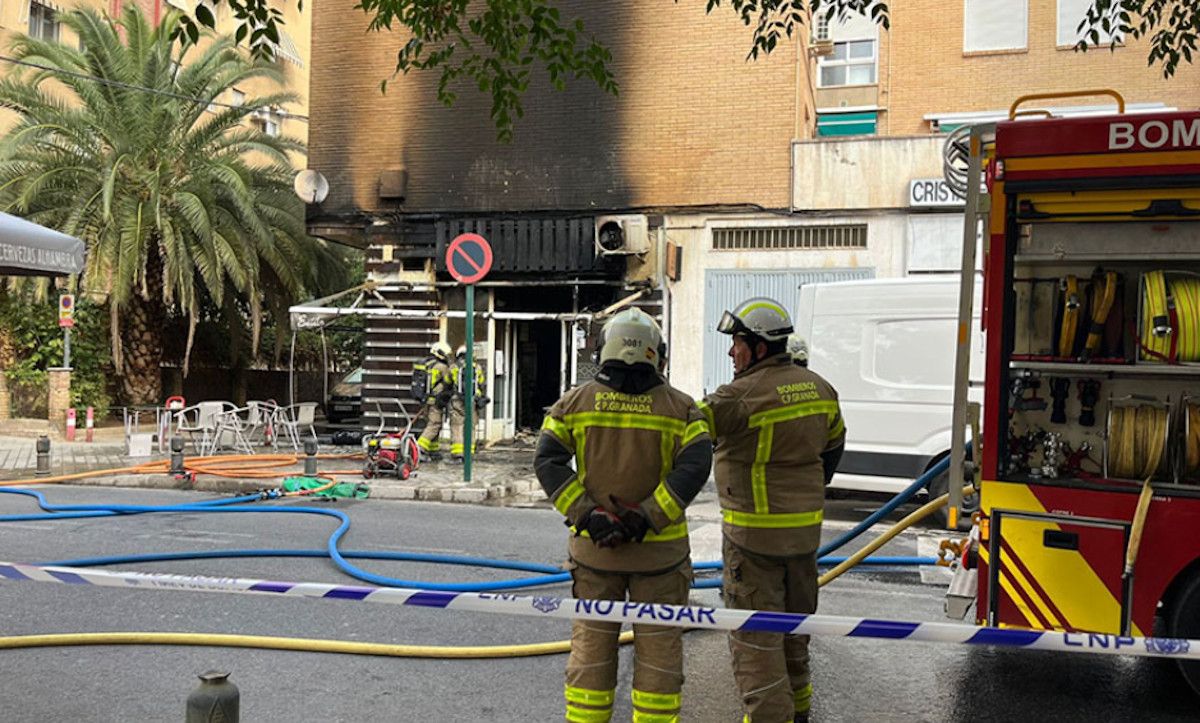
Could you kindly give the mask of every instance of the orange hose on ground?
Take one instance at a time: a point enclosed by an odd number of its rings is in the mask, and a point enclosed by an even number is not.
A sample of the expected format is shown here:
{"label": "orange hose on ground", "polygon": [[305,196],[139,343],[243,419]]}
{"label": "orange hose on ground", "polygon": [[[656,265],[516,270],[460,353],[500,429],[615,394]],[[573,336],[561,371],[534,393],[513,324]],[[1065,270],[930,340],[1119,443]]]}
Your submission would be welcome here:
{"label": "orange hose on ground", "polygon": [[[270,455],[234,455],[185,458],[185,468],[194,473],[233,479],[275,479],[291,473],[279,471],[278,467],[288,467],[298,464],[302,458],[293,454],[274,454]],[[0,486],[22,486],[57,483],[89,478],[119,474],[166,474],[169,469],[169,460],[156,460],[133,466],[81,472],[47,477],[19,480],[0,481]],[[315,456],[319,459],[358,459],[362,454],[325,454]],[[340,471],[324,472],[317,476],[344,474],[359,474],[358,470]]]}

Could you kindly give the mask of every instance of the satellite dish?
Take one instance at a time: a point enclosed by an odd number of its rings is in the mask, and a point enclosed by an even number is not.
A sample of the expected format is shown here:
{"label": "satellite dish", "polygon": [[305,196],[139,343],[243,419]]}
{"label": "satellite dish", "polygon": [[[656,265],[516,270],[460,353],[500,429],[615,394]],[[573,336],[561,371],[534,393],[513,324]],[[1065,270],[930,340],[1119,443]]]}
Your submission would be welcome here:
{"label": "satellite dish", "polygon": [[329,185],[327,179],[319,172],[310,169],[299,172],[295,177],[293,186],[296,194],[307,204],[318,204],[324,201],[329,191]]}

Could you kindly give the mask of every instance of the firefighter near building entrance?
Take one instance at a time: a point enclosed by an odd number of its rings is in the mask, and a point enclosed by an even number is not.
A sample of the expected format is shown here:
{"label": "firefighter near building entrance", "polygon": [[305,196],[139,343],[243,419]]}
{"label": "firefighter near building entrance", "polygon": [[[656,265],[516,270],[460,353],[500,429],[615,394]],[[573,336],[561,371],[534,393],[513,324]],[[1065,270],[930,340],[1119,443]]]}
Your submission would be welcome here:
{"label": "firefighter near building entrance", "polygon": [[[1009,120],[960,129],[947,138],[946,181],[966,198],[952,451],[951,479],[977,480],[982,509],[947,597],[947,611],[963,617],[973,602],[977,624],[1130,636],[1149,635],[1159,624],[1170,639],[1195,638],[1200,629],[1200,219],[1200,111],[1125,115],[1123,98],[1108,90],[1024,97],[1012,105]],[[984,235],[982,323],[987,340],[981,425],[968,423],[967,393],[977,229]],[[1117,114],[1066,119],[1022,106],[1035,99],[1102,94],[1116,99]],[[1200,694],[1200,662],[1179,662],[1187,682]],[[976,462],[964,460],[964,437],[971,427]],[[962,503],[960,485],[950,484],[952,511]]]}
{"label": "firefighter near building entrance", "polygon": [[[493,259],[492,250],[488,242],[479,234],[465,233],[456,237],[448,246],[445,259],[447,268],[452,277],[465,286],[465,358],[463,367],[469,375],[475,369],[474,352],[474,328],[475,284],[483,279],[491,269]],[[472,478],[472,464],[474,440],[476,383],[463,384],[464,421],[462,426],[463,462],[463,481],[470,482]]]}

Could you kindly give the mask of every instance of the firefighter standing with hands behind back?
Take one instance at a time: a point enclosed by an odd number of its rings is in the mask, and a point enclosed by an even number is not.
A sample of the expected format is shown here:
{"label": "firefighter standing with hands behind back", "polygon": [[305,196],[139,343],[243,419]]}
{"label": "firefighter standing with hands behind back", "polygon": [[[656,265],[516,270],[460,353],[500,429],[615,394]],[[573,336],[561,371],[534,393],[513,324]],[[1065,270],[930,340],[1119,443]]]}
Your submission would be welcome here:
{"label": "firefighter standing with hands behind back", "polygon": [[[786,343],[793,326],[786,310],[772,299],[753,297],[722,317],[717,331],[731,335],[735,379],[700,402],[716,444],[715,475],[723,515],[724,599],[728,608],[805,613],[816,612],[818,587],[816,557],[823,515],[824,491],[841,457],[845,431],[835,390],[819,375],[794,363]],[[807,636],[759,632],[731,632],[730,644],[735,680],[741,694],[747,723],[807,722],[812,695]]]}
{"label": "firefighter standing with hands behind back", "polygon": [[[573,531],[568,545],[575,598],[679,604],[686,604],[692,575],[684,510],[706,482],[712,463],[712,448],[703,417],[691,398],[667,384],[657,372],[662,336],[652,317],[632,308],[616,315],[603,327],[600,371],[595,379],[571,389],[551,407],[544,421],[535,458],[535,471],[545,491]],[[610,720],[617,680],[620,623],[574,621],[571,650],[566,670],[566,720],[588,722]],[[634,723],[669,723],[678,721],[683,677],[681,628],[635,624],[635,658],[632,689]]]}
{"label": "firefighter standing with hands behind back", "polygon": [[426,418],[426,425],[418,440],[418,445],[422,459],[439,458],[440,436],[446,408],[450,401],[452,389],[451,370],[449,364],[450,346],[440,341],[432,345],[429,357],[414,366],[411,395],[419,401],[423,401]]}

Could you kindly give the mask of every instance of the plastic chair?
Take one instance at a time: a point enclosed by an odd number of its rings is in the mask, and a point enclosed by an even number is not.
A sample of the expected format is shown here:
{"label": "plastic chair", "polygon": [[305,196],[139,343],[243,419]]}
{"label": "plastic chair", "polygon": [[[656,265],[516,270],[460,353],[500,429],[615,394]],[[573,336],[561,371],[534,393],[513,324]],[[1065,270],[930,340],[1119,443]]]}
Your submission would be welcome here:
{"label": "plastic chair", "polygon": [[[218,419],[225,409],[226,402],[213,401],[199,403],[183,409],[176,413],[176,432],[180,434],[187,434],[193,446],[199,454],[204,455],[210,454],[217,441],[215,434],[218,426]],[[195,442],[198,434],[200,438],[200,443]]]}
{"label": "plastic chair", "polygon": [[229,403],[218,418],[212,451],[216,451],[224,445],[224,441],[227,435],[231,437],[231,443],[234,449],[249,454],[255,453],[250,440],[260,422],[252,420],[252,415],[257,418],[257,409],[252,409],[249,405],[239,408]]}
{"label": "plastic chair", "polygon": [[280,407],[274,399],[250,401],[246,403],[249,410],[248,421],[253,427],[249,440],[253,443],[260,443],[264,446],[269,445],[278,448],[279,426],[278,419]]}
{"label": "plastic chair", "polygon": [[302,444],[301,429],[307,428],[309,436],[315,441],[317,437],[313,425],[315,420],[316,402],[303,402],[284,407],[280,407],[276,415],[277,425],[287,436],[294,450],[299,450]]}

